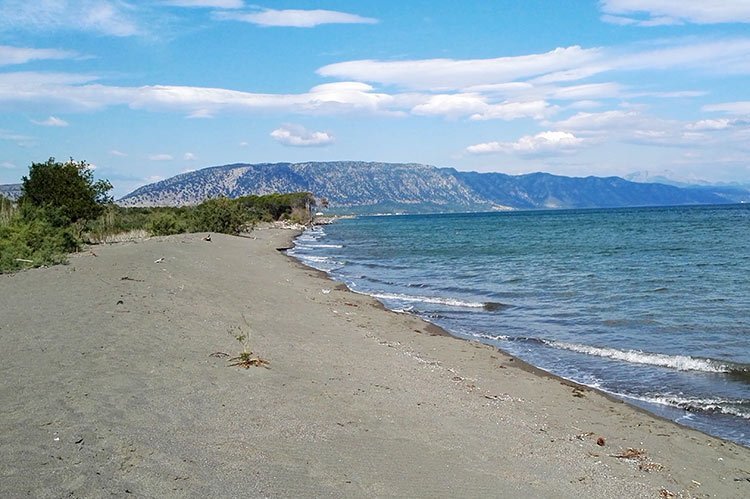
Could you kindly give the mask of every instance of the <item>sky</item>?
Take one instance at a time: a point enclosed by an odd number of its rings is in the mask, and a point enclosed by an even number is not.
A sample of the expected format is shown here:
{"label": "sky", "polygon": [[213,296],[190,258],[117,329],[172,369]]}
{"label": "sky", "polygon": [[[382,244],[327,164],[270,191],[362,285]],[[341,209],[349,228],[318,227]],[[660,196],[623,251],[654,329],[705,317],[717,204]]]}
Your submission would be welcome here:
{"label": "sky", "polygon": [[118,198],[139,186],[191,170],[223,164],[349,160],[418,163],[475,171],[517,174],[541,171],[574,176],[622,176],[642,170],[682,180],[750,184],[750,0],[469,0],[271,1],[258,4],[243,0],[0,0],[0,183],[18,183],[31,163],[72,158],[89,161],[98,177],[111,180]]}

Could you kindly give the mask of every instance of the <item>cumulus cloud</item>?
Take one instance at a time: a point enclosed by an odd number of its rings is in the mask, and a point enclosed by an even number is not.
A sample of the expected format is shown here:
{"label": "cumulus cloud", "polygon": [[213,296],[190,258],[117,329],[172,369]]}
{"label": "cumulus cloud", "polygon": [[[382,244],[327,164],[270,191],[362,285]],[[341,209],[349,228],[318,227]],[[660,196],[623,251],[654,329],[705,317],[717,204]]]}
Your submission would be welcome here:
{"label": "cumulus cloud", "polygon": [[37,125],[51,127],[65,127],[69,126],[69,123],[62,119],[58,118],[54,116],[51,116],[46,119],[39,121],[35,120],[31,120],[31,122]]}
{"label": "cumulus cloud", "polygon": [[496,142],[496,141],[472,145],[466,148],[467,153],[474,154],[511,153],[523,155],[554,155],[564,153],[570,153],[574,151],[584,143],[584,139],[577,137],[572,133],[560,131],[547,131],[536,134],[524,136],[514,142]]}
{"label": "cumulus cloud", "polygon": [[374,24],[379,21],[376,19],[343,12],[317,9],[313,10],[286,10],[264,9],[259,11],[249,12],[242,12],[224,11],[214,13],[214,18],[220,20],[228,20],[245,22],[265,27],[286,27],[309,28],[325,24]]}
{"label": "cumulus cloud", "polygon": [[284,124],[279,128],[271,132],[270,136],[280,143],[286,146],[299,147],[316,147],[328,145],[334,143],[334,136],[328,132],[316,131],[309,131],[300,125],[292,124]]}
{"label": "cumulus cloud", "polygon": [[606,22],[623,25],[654,26],[689,23],[702,24],[727,23],[750,23],[750,3],[745,0],[723,0],[719,2],[710,2],[703,0],[602,0],[600,3],[603,14],[602,19]]}
{"label": "cumulus cloud", "polygon": [[10,46],[4,45],[0,45],[0,66],[9,65],[16,65],[25,63],[36,60],[57,60],[74,58],[78,55],[74,52],[55,49],[42,49]]}
{"label": "cumulus cloud", "polygon": [[160,154],[153,154],[148,156],[149,161],[170,161],[174,159],[172,155],[163,153],[158,153]]}
{"label": "cumulus cloud", "polygon": [[121,0],[39,0],[32,2],[25,0],[4,0],[0,6],[0,29],[40,32],[51,31],[86,31],[108,36],[125,37],[142,34],[133,15],[133,6]]}

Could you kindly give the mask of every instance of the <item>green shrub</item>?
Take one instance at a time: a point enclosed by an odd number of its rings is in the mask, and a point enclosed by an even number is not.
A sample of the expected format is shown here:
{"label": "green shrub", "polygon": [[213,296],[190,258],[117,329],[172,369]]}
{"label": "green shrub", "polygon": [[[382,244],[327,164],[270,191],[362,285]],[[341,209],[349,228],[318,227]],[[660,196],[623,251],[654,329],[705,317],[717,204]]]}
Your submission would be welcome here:
{"label": "green shrub", "polygon": [[50,158],[46,163],[32,163],[29,169],[29,175],[23,177],[22,195],[19,201],[19,205],[28,205],[38,208],[51,208],[54,216],[50,221],[58,226],[81,222],[80,228],[89,220],[93,220],[101,214],[105,205],[112,200],[106,193],[113,188],[107,180],[94,181],[92,168],[84,161],[77,162],[72,159],[65,163],[56,162],[54,158]]}
{"label": "green shrub", "polygon": [[195,230],[199,232],[215,232],[229,234],[237,234],[241,231],[247,220],[245,213],[241,206],[236,202],[220,196],[220,198],[206,200],[195,208]]}
{"label": "green shrub", "polygon": [[147,229],[150,234],[156,236],[165,236],[185,232],[186,228],[186,223],[178,217],[175,213],[167,212],[157,212],[152,214],[148,223]]}
{"label": "green shrub", "polygon": [[42,217],[27,219],[16,217],[9,224],[0,225],[0,272],[10,272],[24,268],[63,263],[67,261],[67,253],[78,250],[78,243],[70,228],[56,227]]}
{"label": "green shrub", "polygon": [[16,216],[18,210],[10,200],[0,195],[0,225],[6,225],[10,223],[12,219]]}

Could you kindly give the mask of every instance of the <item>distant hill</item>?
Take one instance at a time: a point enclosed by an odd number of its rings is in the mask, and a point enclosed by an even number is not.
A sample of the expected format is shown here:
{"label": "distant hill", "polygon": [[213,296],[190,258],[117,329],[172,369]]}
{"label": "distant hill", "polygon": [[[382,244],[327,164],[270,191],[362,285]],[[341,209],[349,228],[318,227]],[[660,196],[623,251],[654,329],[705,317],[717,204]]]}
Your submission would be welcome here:
{"label": "distant hill", "polygon": [[705,193],[711,193],[725,199],[726,201],[736,203],[743,203],[750,202],[750,185],[727,183],[714,183],[701,179],[681,177],[670,170],[666,170],[661,172],[638,171],[627,175],[623,178],[634,182],[645,183],[657,183],[671,185]]}
{"label": "distant hill", "polygon": [[254,164],[236,164],[212,167],[183,174],[144,186],[123,197],[118,203],[125,206],[151,206],[196,204],[207,198],[219,196],[237,197],[242,195],[281,192],[308,191],[329,201],[331,211],[361,213],[413,213],[475,211],[498,209],[534,209],[645,206],[727,203],[731,201],[712,192],[660,184],[635,183],[616,177],[594,177],[578,178],[539,173],[515,176],[498,173],[461,172],[451,168],[437,168],[425,165],[343,161],[337,162]]}
{"label": "distant hill", "polygon": [[0,196],[2,196],[13,201],[17,200],[21,196],[22,192],[22,184],[0,184]]}

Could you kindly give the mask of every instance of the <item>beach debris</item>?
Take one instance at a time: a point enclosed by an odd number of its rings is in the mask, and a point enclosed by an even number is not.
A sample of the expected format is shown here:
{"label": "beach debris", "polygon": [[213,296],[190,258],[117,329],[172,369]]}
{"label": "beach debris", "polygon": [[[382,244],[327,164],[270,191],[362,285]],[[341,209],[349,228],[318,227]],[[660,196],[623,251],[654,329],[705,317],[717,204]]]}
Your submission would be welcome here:
{"label": "beach debris", "polygon": [[201,239],[204,241],[211,242],[211,234],[209,234],[207,235]]}
{"label": "beach debris", "polygon": [[321,291],[323,294],[328,294],[332,291],[330,290],[332,289],[325,288],[321,289]]}
{"label": "beach debris", "polygon": [[122,300],[118,300],[116,303],[116,305],[124,305],[124,301]]}
{"label": "beach debris", "polygon": [[638,468],[639,466],[639,470],[647,472],[658,471],[664,470],[664,466],[662,464],[654,462],[640,462]]}
{"label": "beach debris", "polygon": [[[575,435],[575,438],[579,440],[583,440],[594,435],[596,433],[592,432],[585,432],[583,433],[582,433]],[[581,429],[575,428],[579,430]]]}
{"label": "beach debris", "polygon": [[638,460],[646,458],[646,451],[643,449],[629,448],[619,454],[613,454],[612,457],[621,459]]}
{"label": "beach debris", "polygon": [[677,497],[677,495],[667,489],[662,487],[659,492],[660,499],[661,498],[666,499],[674,497]]}
{"label": "beach debris", "polygon": [[597,440],[596,442],[598,446],[605,446],[606,442],[605,438],[600,436]]}
{"label": "beach debris", "polygon": [[30,263],[32,264],[34,263],[33,260],[20,258],[16,258],[15,261],[20,262],[26,263]]}
{"label": "beach debris", "polygon": [[123,276],[119,279],[122,281],[128,281],[141,282],[145,282],[143,281],[145,280],[132,278],[128,276]]}
{"label": "beach debris", "polygon": [[209,353],[209,357],[221,358],[225,358],[230,356],[230,354],[223,352],[218,351],[210,354]]}
{"label": "beach debris", "polygon": [[155,264],[161,263],[166,259],[163,257],[160,258],[154,261]]}
{"label": "beach debris", "polygon": [[637,463],[639,470],[647,472],[659,471],[665,468],[662,464],[650,461],[645,450],[643,449],[629,448],[619,454],[614,454],[610,457],[632,461]]}
{"label": "beach debris", "polygon": [[240,367],[247,369],[251,367],[263,367],[267,368],[270,364],[268,361],[259,357],[253,357],[251,352],[242,352],[239,356],[228,360],[233,363],[228,366],[233,367],[235,366]]}

